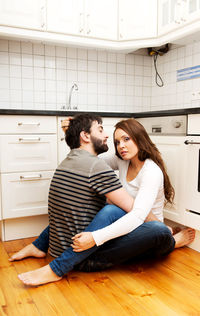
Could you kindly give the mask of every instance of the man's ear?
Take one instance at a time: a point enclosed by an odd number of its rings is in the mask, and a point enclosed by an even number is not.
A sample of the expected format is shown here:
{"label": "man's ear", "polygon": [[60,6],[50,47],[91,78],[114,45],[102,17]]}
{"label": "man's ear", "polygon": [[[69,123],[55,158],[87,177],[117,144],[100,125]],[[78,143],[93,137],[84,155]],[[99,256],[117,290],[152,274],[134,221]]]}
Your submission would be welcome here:
{"label": "man's ear", "polygon": [[84,131],[81,131],[80,136],[80,142],[82,142],[82,141],[86,143],[89,143],[90,141],[90,134]]}

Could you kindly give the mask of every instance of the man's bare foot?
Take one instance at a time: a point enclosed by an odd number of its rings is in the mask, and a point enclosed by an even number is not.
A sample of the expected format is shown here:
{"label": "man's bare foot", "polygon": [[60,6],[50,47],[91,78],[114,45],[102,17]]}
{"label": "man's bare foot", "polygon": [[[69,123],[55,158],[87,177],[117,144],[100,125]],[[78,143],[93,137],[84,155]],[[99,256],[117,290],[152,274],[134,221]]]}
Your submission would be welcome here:
{"label": "man's bare foot", "polygon": [[18,275],[18,277],[25,285],[38,286],[36,285],[46,284],[46,283],[58,281],[62,279],[62,277],[57,276],[52,270],[49,265],[47,265],[41,268]]}
{"label": "man's bare foot", "polygon": [[195,230],[191,228],[186,228],[182,230],[181,231],[174,235],[175,243],[176,241],[175,246],[175,248],[179,248],[187,245],[193,242],[193,241],[195,237]]}
{"label": "man's bare foot", "polygon": [[10,261],[20,260],[27,257],[31,257],[44,258],[46,255],[46,253],[42,251],[37,248],[31,243],[23,248],[19,251],[17,252],[9,258],[9,262]]}

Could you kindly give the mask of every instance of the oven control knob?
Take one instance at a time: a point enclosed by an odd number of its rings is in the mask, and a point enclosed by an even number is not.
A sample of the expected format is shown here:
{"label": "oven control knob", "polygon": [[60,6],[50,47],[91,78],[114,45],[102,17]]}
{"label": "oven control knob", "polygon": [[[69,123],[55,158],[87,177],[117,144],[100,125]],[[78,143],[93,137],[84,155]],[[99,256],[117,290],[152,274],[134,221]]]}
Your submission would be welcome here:
{"label": "oven control knob", "polygon": [[174,121],[173,123],[173,127],[176,128],[180,128],[182,124],[180,121]]}

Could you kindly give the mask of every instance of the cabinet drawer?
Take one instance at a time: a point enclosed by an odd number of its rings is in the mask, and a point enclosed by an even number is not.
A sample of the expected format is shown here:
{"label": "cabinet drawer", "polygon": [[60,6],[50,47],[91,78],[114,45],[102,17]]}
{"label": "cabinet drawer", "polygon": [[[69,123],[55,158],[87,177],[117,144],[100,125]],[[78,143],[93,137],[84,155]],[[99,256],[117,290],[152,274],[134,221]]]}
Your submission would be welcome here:
{"label": "cabinet drawer", "polygon": [[34,133],[35,134],[44,133],[48,134],[49,133],[56,133],[56,117],[52,116],[35,116],[11,115],[1,115],[0,118],[0,133],[3,134],[30,134]]}
{"label": "cabinet drawer", "polygon": [[1,175],[2,183],[2,215],[3,219],[22,217],[43,214],[47,214],[48,210],[48,195],[50,182],[53,175],[53,171],[48,171],[46,172],[36,172],[5,174]]}
{"label": "cabinet drawer", "polygon": [[57,144],[56,135],[8,135],[0,137],[1,143],[1,172],[12,172],[46,170],[52,170],[56,168],[57,164]]}

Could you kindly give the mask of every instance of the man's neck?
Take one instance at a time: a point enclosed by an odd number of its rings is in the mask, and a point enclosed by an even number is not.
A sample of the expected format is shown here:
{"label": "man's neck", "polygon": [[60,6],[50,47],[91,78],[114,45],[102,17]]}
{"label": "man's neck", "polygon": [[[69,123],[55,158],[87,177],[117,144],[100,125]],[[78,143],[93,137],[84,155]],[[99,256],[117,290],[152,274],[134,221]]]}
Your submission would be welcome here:
{"label": "man's neck", "polygon": [[97,156],[97,154],[94,150],[92,145],[91,147],[91,144],[83,144],[85,145],[82,144],[79,148],[79,149],[88,151],[90,154]]}

